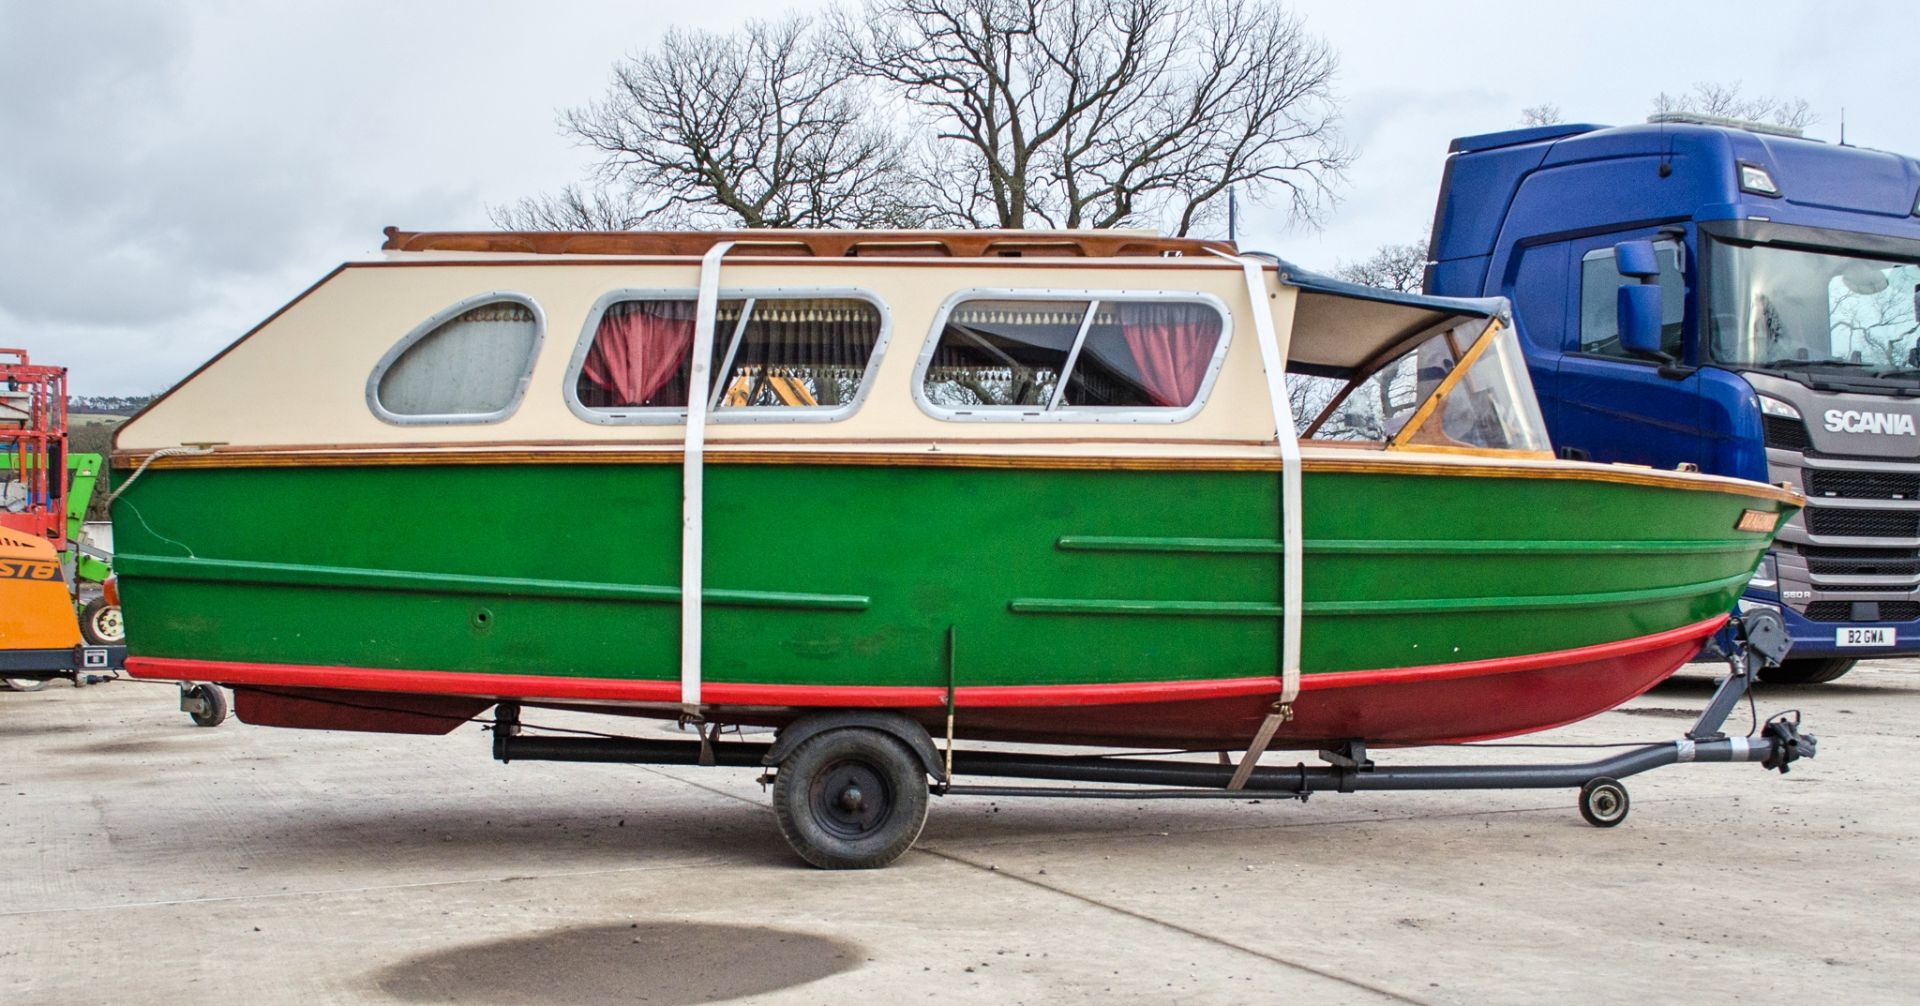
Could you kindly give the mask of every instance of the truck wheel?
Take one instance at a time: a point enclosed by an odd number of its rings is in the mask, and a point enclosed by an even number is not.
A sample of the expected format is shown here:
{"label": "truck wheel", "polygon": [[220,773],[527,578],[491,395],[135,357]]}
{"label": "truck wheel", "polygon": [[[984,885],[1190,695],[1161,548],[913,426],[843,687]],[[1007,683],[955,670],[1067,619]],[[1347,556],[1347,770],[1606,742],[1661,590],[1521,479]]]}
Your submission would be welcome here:
{"label": "truck wheel", "polygon": [[1849,672],[1858,660],[1847,658],[1804,658],[1784,660],[1779,666],[1761,669],[1758,676],[1762,682],[1781,684],[1809,684],[1832,682]]}
{"label": "truck wheel", "polygon": [[913,751],[895,737],[876,729],[850,727],[826,731],[802,743],[778,767],[773,789],[773,803],[781,832],[795,852],[810,864],[823,869],[868,869],[886,866],[906,852],[922,832],[928,811],[929,793],[924,767]]}
{"label": "truck wheel", "polygon": [[45,688],[48,683],[46,679],[6,678],[0,680],[0,684],[13,691],[28,692],[38,691]]}
{"label": "truck wheel", "polygon": [[117,605],[109,604],[105,597],[92,599],[82,610],[80,617],[81,633],[88,643],[99,646],[118,645],[124,644],[126,636],[121,610]]}
{"label": "truck wheel", "polygon": [[188,712],[195,725],[203,727],[218,727],[229,715],[229,704],[224,690],[212,683],[196,683],[187,687],[183,697],[198,703],[198,709]]}

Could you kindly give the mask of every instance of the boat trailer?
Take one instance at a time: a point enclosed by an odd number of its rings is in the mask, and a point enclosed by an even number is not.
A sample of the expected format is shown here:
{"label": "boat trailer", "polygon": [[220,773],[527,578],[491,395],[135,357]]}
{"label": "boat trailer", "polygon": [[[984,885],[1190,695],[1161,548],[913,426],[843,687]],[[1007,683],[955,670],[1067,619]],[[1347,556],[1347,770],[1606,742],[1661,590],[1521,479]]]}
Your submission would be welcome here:
{"label": "boat trailer", "polygon": [[[1220,764],[1119,755],[1070,755],[939,749],[923,726],[899,713],[863,710],[818,713],[788,724],[772,744],[723,739],[719,726],[702,724],[698,742],[603,736],[530,736],[522,734],[518,702],[499,703],[494,727],[493,756],[503,762],[515,760],[758,767],[762,784],[771,783],[783,833],[798,853],[817,866],[839,868],[883,865],[909,848],[924,822],[928,795],[1124,799],[1306,799],[1316,793],[1421,790],[1578,789],[1581,816],[1597,827],[1614,827],[1626,819],[1630,802],[1623,779],[1661,767],[1688,762],[1753,762],[1785,774],[1796,760],[1816,755],[1817,739],[1799,726],[1798,715],[1773,717],[1750,736],[1730,736],[1722,727],[1764,668],[1779,664],[1791,642],[1777,614],[1757,611],[1736,618],[1730,670],[1691,729],[1676,740],[1638,745],[1597,760],[1576,763],[1390,766],[1377,764],[1357,739],[1320,752],[1321,765],[1259,766],[1243,774],[1223,756]],[[960,776],[1072,783],[1068,786],[959,784]],[[908,818],[897,827],[884,827],[898,811]]]}

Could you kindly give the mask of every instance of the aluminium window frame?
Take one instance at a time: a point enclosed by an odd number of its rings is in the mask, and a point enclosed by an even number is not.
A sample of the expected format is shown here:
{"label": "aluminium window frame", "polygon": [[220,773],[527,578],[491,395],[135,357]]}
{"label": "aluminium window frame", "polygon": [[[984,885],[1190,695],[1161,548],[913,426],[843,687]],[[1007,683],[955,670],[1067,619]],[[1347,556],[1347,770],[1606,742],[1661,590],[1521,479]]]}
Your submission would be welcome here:
{"label": "aluminium window frame", "polygon": [[[922,412],[938,420],[956,422],[1021,422],[1171,424],[1189,421],[1203,410],[1217,381],[1234,334],[1234,315],[1222,299],[1202,291],[1041,288],[964,288],[946,298],[936,312],[912,375],[912,397]],[[926,376],[950,316],[960,305],[971,300],[1086,301],[1088,307],[1062,369],[1057,388],[1046,405],[984,405],[953,409],[933,403],[926,395]],[[1212,309],[1221,321],[1220,335],[1193,401],[1185,406],[1071,406],[1064,403],[1065,391],[1094,317],[1102,303],[1119,301],[1199,304]]]}
{"label": "aluminium window frame", "polygon": [[[466,297],[437,312],[411,330],[384,353],[372,370],[365,385],[365,398],[369,409],[377,419],[392,425],[484,425],[500,423],[512,417],[523,402],[539,360],[547,329],[546,315],[539,304],[529,295],[509,290],[496,290]],[[535,328],[534,337],[511,398],[503,408],[482,413],[452,413],[406,414],[392,412],[381,403],[379,396],[380,383],[392,366],[413,347],[443,326],[469,311],[495,303],[515,303],[527,308],[532,314]]]}
{"label": "aluminium window frame", "polygon": [[[863,301],[878,312],[879,329],[857,391],[850,401],[834,406],[750,406],[719,408],[709,399],[707,416],[712,423],[840,422],[856,414],[868,397],[894,330],[888,303],[867,289],[841,286],[805,287],[731,287],[718,290],[718,299],[750,302],[838,298]],[[696,301],[699,290],[691,287],[665,288],[618,288],[604,293],[589,309],[582,331],[562,376],[562,393],[569,410],[580,419],[601,425],[681,425],[687,422],[689,406],[628,407],[616,410],[587,407],[578,400],[578,379],[604,314],[612,305],[626,301],[667,300]],[[714,387],[721,388],[751,314],[744,312],[728,339],[721,369],[715,371]]]}

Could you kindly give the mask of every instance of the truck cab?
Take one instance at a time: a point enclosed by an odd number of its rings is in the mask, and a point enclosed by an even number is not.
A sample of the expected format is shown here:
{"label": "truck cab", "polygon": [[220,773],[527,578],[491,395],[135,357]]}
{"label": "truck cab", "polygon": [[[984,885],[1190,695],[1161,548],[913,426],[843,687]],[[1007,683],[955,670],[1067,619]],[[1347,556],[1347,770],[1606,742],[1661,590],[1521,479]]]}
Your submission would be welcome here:
{"label": "truck cab", "polygon": [[[1792,657],[1769,677],[1804,682],[1838,678],[1857,658],[1920,654],[1920,231],[1920,165],[1906,156],[1806,139],[1791,130],[1697,116],[1666,116],[1635,126],[1555,125],[1460,138],[1452,144],[1436,212],[1425,290],[1447,296],[1508,296],[1553,443],[1564,455],[1794,484],[1809,503],[1783,530],[1741,604],[1778,608],[1793,638]],[[1622,286],[1658,286],[1640,296],[1641,327],[1634,330]]]}

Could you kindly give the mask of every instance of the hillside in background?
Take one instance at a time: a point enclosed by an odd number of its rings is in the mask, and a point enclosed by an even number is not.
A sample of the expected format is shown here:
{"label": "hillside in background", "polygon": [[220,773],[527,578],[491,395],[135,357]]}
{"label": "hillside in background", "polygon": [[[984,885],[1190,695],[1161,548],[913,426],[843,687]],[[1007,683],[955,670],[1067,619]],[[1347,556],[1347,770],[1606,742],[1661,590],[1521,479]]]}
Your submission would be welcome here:
{"label": "hillside in background", "polygon": [[68,410],[70,414],[79,413],[120,416],[125,417],[130,416],[150,402],[156,396],[152,395],[139,395],[137,396],[69,396]]}

